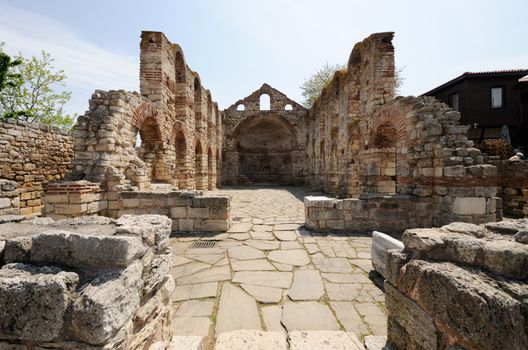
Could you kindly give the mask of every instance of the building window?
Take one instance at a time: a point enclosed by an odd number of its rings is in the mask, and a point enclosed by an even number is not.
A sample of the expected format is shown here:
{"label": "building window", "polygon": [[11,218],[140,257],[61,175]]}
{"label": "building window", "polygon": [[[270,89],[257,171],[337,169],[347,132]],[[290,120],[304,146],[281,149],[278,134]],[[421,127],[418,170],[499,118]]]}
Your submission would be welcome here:
{"label": "building window", "polygon": [[458,111],[459,111],[459,97],[458,93],[453,93],[448,96],[448,104],[453,110]]}
{"label": "building window", "polygon": [[504,88],[502,87],[492,87],[491,90],[491,108],[495,109],[499,108],[503,108],[503,98]]}

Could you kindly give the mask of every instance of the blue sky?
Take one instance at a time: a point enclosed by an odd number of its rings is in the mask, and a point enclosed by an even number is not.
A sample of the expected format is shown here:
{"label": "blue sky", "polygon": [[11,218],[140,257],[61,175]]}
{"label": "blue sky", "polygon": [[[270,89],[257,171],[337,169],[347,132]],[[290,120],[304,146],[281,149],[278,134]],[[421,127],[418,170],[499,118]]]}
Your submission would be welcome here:
{"label": "blue sky", "polygon": [[299,102],[302,98],[299,85],[325,63],[346,63],[353,45],[373,32],[395,31],[396,65],[403,68],[404,83],[401,95],[418,95],[466,71],[528,68],[527,25],[528,0],[497,1],[483,0],[434,1],[272,0],[261,1],[237,0],[151,0],[147,1],[101,0],[82,1],[64,0],[0,0],[0,41],[6,42],[5,50],[12,54],[20,51],[26,56],[37,54],[42,50],[49,51],[56,60],[56,65],[66,71],[68,88],[74,94],[67,108],[68,113],[84,114],[90,94],[96,89],[139,90],[139,38],[141,30],[163,31],[171,41],[182,45],[188,65],[200,74],[204,86],[212,91],[214,99],[224,108],[255,90],[266,82]]}

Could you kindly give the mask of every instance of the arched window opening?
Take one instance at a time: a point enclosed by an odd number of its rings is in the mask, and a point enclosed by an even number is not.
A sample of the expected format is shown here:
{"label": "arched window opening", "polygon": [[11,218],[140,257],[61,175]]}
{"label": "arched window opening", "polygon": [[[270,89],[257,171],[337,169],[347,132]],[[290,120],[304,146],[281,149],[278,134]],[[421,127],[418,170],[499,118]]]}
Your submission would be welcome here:
{"label": "arched window opening", "polygon": [[235,110],[240,111],[245,111],[245,105],[243,104],[239,104],[238,106],[237,104],[237,109]]}
{"label": "arched window opening", "polygon": [[185,64],[181,52],[177,52],[176,55],[175,61],[176,71],[176,82],[181,83],[185,82]]}
{"label": "arched window opening", "polygon": [[260,97],[260,110],[270,110],[271,104],[270,96],[267,94],[262,94]]}
{"label": "arched window opening", "polygon": [[195,123],[195,127],[198,128],[202,126],[201,124],[202,122],[201,120],[202,116],[201,109],[202,89],[198,77],[196,77],[194,81],[194,103]]}
{"label": "arched window opening", "polygon": [[284,109],[284,110],[288,111],[292,111],[293,109],[292,105],[291,104],[287,104]]}
{"label": "arched window opening", "polygon": [[209,147],[207,157],[208,155],[208,186],[208,190],[213,190],[215,186],[216,171],[215,166],[215,161],[213,157],[213,153],[211,147],[210,149]]}
{"label": "arched window opening", "polygon": [[138,149],[140,148],[142,143],[141,136],[139,131],[138,129],[136,133],[135,144],[135,148]]}
{"label": "arched window opening", "polygon": [[382,124],[376,131],[373,138],[373,148],[384,148],[395,147],[396,143],[396,129],[392,125],[386,124]]}

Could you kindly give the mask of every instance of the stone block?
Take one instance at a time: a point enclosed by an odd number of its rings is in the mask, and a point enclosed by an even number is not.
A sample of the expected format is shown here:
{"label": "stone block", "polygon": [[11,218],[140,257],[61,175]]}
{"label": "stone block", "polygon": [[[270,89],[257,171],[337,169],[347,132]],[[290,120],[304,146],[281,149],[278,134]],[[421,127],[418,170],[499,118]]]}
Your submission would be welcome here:
{"label": "stone block", "polygon": [[122,200],[123,206],[123,208],[136,208],[140,206],[140,200],[137,198],[126,198]]}
{"label": "stone block", "polygon": [[32,240],[31,237],[26,236],[24,237],[18,237],[11,239],[5,240],[4,257],[4,263],[26,262],[30,262],[30,256],[32,244]]}
{"label": "stone block", "polygon": [[190,207],[192,208],[188,208],[188,217],[191,218],[201,219],[205,219],[209,218],[209,208],[196,208]]}
{"label": "stone block", "polygon": [[[434,321],[418,304],[401,293],[393,286],[389,283],[385,281],[385,305],[389,315],[388,342],[394,344],[399,349],[437,349],[437,333]],[[391,321],[396,323],[397,327],[391,327]]]}
{"label": "stone block", "polygon": [[35,263],[68,266],[76,268],[99,267],[124,267],[129,265],[133,260],[141,257],[145,252],[145,247],[142,243],[141,239],[136,237],[84,235],[60,230],[50,230],[33,236],[30,261]]}
{"label": "stone block", "polygon": [[87,204],[55,204],[54,208],[56,214],[62,215],[66,215],[79,216],[87,211]]}
{"label": "stone block", "polygon": [[186,218],[187,218],[187,208],[185,207],[172,207],[171,209],[170,207],[170,212],[171,218],[175,219]]}
{"label": "stone block", "polygon": [[371,255],[372,265],[374,269],[386,278],[387,275],[386,266],[388,258],[388,254],[387,251],[391,249],[398,249],[400,250],[404,248],[403,243],[392,237],[383,233],[376,231],[372,231]]}
{"label": "stone block", "polygon": [[163,251],[168,245],[168,240],[171,232],[172,220],[163,215],[150,215],[125,215],[119,218],[116,223],[117,224],[116,235],[135,236],[141,238],[144,244],[155,248],[156,251]]}
{"label": "stone block", "polygon": [[453,213],[459,215],[467,215],[482,214],[486,214],[486,198],[480,197],[465,197],[461,198],[455,198],[453,205]]}
{"label": "stone block", "polygon": [[336,205],[336,200],[329,197],[321,196],[306,196],[304,199],[304,203],[306,207],[313,207],[328,208],[332,208]]}
{"label": "stone block", "polygon": [[179,224],[179,230],[182,231],[186,232],[190,232],[194,230],[194,220],[192,219],[180,219],[178,220]]}
{"label": "stone block", "polygon": [[0,209],[7,208],[11,206],[11,200],[8,198],[0,198]]}
{"label": "stone block", "polygon": [[0,269],[0,338],[7,339],[18,339],[32,342],[51,341],[60,336],[64,325],[65,315],[70,305],[73,301],[75,290],[79,281],[78,274],[71,272],[65,272],[56,267],[38,267],[22,264],[9,264]]}
{"label": "stone block", "polygon": [[227,220],[206,220],[202,225],[202,230],[208,232],[216,232],[214,231],[224,232],[228,230],[229,228],[229,221]]}
{"label": "stone block", "polygon": [[131,319],[140,304],[140,292],[143,286],[142,277],[142,264],[138,260],[121,272],[109,272],[97,277],[85,287],[73,305],[72,314],[72,330],[77,338],[92,345],[103,344],[114,335],[127,321]]}

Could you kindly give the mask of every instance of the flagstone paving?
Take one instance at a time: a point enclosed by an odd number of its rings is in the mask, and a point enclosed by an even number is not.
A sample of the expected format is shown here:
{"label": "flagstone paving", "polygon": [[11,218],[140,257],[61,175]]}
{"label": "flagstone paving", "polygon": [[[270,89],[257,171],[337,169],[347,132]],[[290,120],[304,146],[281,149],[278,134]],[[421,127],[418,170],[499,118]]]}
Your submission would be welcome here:
{"label": "flagstone paving", "polygon": [[[186,234],[176,233],[171,239],[171,245],[175,253],[175,264],[171,273],[175,280],[176,287],[171,297],[174,308],[172,325],[177,335],[201,336],[206,338],[205,349],[212,349],[216,338],[225,333],[238,330],[247,330],[249,335],[261,330],[277,332],[270,335],[300,331],[340,331],[354,333],[361,338],[370,335],[386,335],[386,315],[383,292],[369,279],[368,274],[371,270],[370,251],[371,238],[367,235],[330,234],[311,232],[303,228],[304,216],[303,197],[312,193],[301,187],[256,187],[226,188],[214,192],[232,195],[231,228],[227,233],[211,234]],[[192,242],[199,240],[215,241],[214,248],[191,248]]]}

